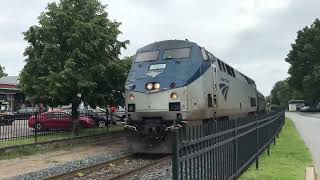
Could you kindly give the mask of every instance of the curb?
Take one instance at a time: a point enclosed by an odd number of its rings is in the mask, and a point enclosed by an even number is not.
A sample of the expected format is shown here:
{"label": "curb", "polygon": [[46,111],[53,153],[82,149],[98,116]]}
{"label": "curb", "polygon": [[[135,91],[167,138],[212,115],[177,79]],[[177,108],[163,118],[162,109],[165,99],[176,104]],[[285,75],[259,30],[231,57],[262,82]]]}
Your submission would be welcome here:
{"label": "curb", "polygon": [[305,171],[305,180],[317,180],[317,178],[316,171],[314,167],[307,167]]}

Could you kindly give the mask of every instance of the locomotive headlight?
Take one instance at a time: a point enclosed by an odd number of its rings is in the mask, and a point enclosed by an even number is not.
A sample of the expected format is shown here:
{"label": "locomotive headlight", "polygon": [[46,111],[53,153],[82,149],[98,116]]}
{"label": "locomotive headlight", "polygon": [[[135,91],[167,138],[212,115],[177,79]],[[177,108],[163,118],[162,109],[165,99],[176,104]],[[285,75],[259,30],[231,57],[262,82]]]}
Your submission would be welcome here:
{"label": "locomotive headlight", "polygon": [[129,96],[129,100],[133,101],[134,99],[134,95],[130,94]]}
{"label": "locomotive headlight", "polygon": [[174,92],[173,93],[172,92],[170,96],[172,100],[176,100],[178,98],[178,94]]}
{"label": "locomotive headlight", "polygon": [[148,90],[152,90],[153,88],[153,84],[151,83],[147,83],[146,86],[147,91]]}
{"label": "locomotive headlight", "polygon": [[159,88],[160,90],[160,83],[155,83],[154,85],[154,89],[158,90]]}

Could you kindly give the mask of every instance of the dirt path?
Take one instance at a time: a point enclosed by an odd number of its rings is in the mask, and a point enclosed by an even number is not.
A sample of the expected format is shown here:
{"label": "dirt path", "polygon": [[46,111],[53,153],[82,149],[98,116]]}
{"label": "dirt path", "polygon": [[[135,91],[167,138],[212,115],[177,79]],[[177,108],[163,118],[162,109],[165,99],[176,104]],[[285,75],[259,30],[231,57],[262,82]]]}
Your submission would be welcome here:
{"label": "dirt path", "polygon": [[111,152],[118,152],[122,150],[126,149],[125,144],[125,139],[121,138],[119,141],[105,142],[93,144],[86,146],[77,147],[54,151],[42,154],[38,154],[21,158],[6,160],[0,160],[0,179],[6,179],[15,176],[20,175],[39,170],[54,166],[55,165],[68,162],[70,161],[82,159],[93,154],[99,154]]}

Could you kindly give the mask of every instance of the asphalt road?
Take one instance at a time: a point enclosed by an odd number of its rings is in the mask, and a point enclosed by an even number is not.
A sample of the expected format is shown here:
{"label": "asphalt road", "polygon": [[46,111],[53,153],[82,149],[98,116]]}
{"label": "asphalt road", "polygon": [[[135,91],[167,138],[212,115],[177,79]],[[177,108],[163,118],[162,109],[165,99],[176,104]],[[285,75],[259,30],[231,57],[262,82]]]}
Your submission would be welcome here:
{"label": "asphalt road", "polygon": [[290,112],[286,112],[286,116],[290,118],[294,121],[295,125],[306,144],[310,150],[314,160],[316,168],[320,171],[320,113],[312,113]]}

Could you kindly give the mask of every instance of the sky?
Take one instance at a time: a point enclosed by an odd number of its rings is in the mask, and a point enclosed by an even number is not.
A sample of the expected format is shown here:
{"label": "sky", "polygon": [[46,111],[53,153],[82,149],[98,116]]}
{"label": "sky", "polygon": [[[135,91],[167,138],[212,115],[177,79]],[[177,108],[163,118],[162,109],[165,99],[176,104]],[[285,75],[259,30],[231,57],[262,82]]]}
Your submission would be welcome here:
{"label": "sky", "polygon": [[[188,39],[204,47],[213,54],[244,74],[255,80],[258,88],[264,95],[269,95],[274,83],[288,77],[287,71],[290,65],[284,61],[295,40],[298,30],[311,25],[315,18],[320,18],[320,0],[229,0],[225,1],[217,0],[113,0],[101,0],[102,4],[107,4],[107,10],[110,19],[123,23],[120,27],[122,33],[119,37],[120,40],[130,40],[130,44],[122,52],[122,57],[134,54],[137,49],[152,42],[170,39]],[[27,44],[23,39],[23,33],[31,26],[37,24],[40,13],[44,11],[48,3],[54,0],[7,0],[0,3],[0,65],[5,66],[5,71],[10,75],[19,75],[25,63],[23,53]]]}

